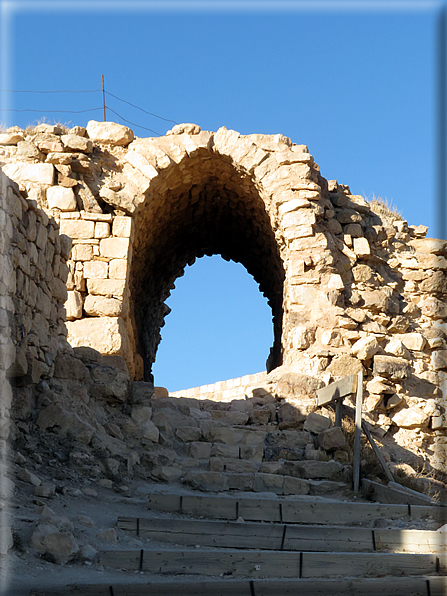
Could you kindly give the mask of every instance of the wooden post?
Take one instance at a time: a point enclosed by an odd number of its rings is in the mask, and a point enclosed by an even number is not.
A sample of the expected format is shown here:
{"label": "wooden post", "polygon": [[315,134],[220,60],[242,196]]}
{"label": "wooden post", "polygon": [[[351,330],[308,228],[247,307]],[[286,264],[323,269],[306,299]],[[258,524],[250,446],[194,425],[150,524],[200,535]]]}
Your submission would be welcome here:
{"label": "wooden post", "polygon": [[102,86],[103,104],[104,122],[106,122],[106,113],[105,98],[104,81],[104,75],[102,75]]}
{"label": "wooden post", "polygon": [[355,421],[354,455],[353,470],[353,482],[354,484],[353,489],[355,494],[359,491],[360,477],[360,456],[362,420],[363,383],[363,370],[358,373],[356,398]]}
{"label": "wooden post", "polygon": [[341,398],[336,401],[335,420],[334,426],[340,427],[340,429],[342,425],[343,409],[343,398]]}

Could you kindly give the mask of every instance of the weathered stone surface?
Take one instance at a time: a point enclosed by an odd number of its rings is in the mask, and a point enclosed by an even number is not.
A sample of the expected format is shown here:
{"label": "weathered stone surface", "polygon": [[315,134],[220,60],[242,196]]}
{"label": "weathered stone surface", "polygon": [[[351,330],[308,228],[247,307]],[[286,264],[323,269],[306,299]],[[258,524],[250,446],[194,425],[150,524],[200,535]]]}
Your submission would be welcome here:
{"label": "weathered stone surface", "polygon": [[87,132],[90,139],[95,142],[107,144],[124,146],[133,141],[134,137],[132,130],[125,126],[111,122],[99,122],[92,120],[87,123]]}
{"label": "weathered stone surface", "polygon": [[53,404],[42,410],[38,417],[36,422],[41,431],[51,428],[56,428],[58,433],[62,436],[70,435],[79,441],[85,444],[89,444],[95,432],[94,428],[88,423],[83,421],[75,414],[66,410],[58,404]]}
{"label": "weathered stone surface", "polygon": [[93,148],[92,141],[84,137],[77,134],[68,134],[66,135],[62,135],[61,138],[65,150],[69,151],[78,152],[78,151],[87,153],[91,153]]}
{"label": "weathered stone surface", "polygon": [[95,225],[93,221],[62,219],[60,222],[60,230],[62,234],[65,234],[71,238],[76,239],[90,239],[94,237],[94,231]]}
{"label": "weathered stone surface", "polygon": [[12,163],[2,166],[3,172],[14,181],[19,182],[32,182],[52,186],[54,179],[54,168],[52,164],[34,164],[22,162],[23,163]]}
{"label": "weathered stone surface", "polygon": [[74,192],[72,188],[67,188],[60,186],[55,186],[48,188],[46,194],[49,209],[55,208],[59,209],[64,212],[69,211],[74,211],[77,207],[76,198]]}
{"label": "weathered stone surface", "polygon": [[41,480],[34,474],[25,468],[21,468],[17,474],[17,478],[22,481],[26,483],[32,484],[33,486],[37,487],[41,485]]}
{"label": "weathered stone surface", "polygon": [[400,427],[405,428],[412,428],[425,427],[429,424],[430,416],[418,407],[411,407],[403,409],[396,413],[391,416],[393,423]]}
{"label": "weathered stone surface", "polygon": [[131,385],[131,391],[130,400],[135,404],[139,404],[144,403],[150,399],[154,396],[154,387],[153,383],[146,382],[142,381],[134,381]]}
{"label": "weathered stone surface", "polygon": [[283,493],[285,495],[308,495],[310,491],[310,485],[308,481],[303,479],[289,476],[284,476]]}
{"label": "weathered stone surface", "polygon": [[377,375],[393,379],[403,379],[407,377],[409,372],[409,366],[407,361],[397,357],[382,355],[374,355],[374,374]]}
{"label": "weathered stone surface", "polygon": [[331,420],[328,417],[312,412],[307,417],[304,424],[304,430],[317,434],[329,428],[331,424]]}
{"label": "weathered stone surface", "polygon": [[90,295],[103,296],[109,297],[120,298],[123,296],[125,288],[124,280],[108,279],[89,278],[87,281],[87,289]]}
{"label": "weathered stone surface", "polygon": [[434,297],[430,297],[421,301],[419,305],[421,311],[424,315],[434,319],[443,319],[447,318],[447,304],[441,301]]}
{"label": "weathered stone surface", "polygon": [[376,337],[372,336],[367,336],[369,337],[362,338],[355,342],[350,351],[361,360],[366,360],[370,358],[376,354],[380,347]]}
{"label": "weathered stone surface", "polygon": [[68,321],[78,319],[82,317],[82,307],[83,309],[82,295],[78,291],[74,290],[75,291],[67,291],[67,300],[65,303],[66,315]]}
{"label": "weathered stone surface", "polygon": [[113,237],[100,240],[100,253],[102,257],[106,257],[114,259],[123,259],[127,257],[127,253],[129,245],[129,238],[118,238]]}
{"label": "weathered stone surface", "polygon": [[284,474],[301,478],[312,479],[322,479],[337,480],[341,478],[343,467],[340,463],[333,460],[327,462],[311,460],[313,461],[295,461],[283,462],[282,469]]}
{"label": "weathered stone surface", "polygon": [[92,260],[84,263],[83,274],[86,279],[94,278],[103,280],[107,279],[108,273],[108,263],[103,261],[96,260]]}
{"label": "weathered stone surface", "polygon": [[198,427],[190,426],[184,426],[180,428],[177,428],[175,434],[177,439],[183,442],[187,442],[198,441],[202,438],[202,431]]}
{"label": "weathered stone surface", "polygon": [[40,552],[50,553],[58,562],[65,562],[75,555],[78,549],[78,544],[71,532],[59,531],[52,525],[43,523],[38,526],[31,537],[31,547]]}
{"label": "weathered stone surface", "polygon": [[73,347],[84,346],[92,347],[102,353],[107,354],[120,354],[125,357],[128,352],[128,342],[127,333],[124,322],[121,317],[103,317],[99,318],[93,317],[70,322],[67,322],[68,340]]}
{"label": "weathered stone surface", "polygon": [[185,133],[191,135],[200,134],[201,130],[200,126],[190,123],[184,123],[175,125],[171,130],[166,131],[166,136],[171,135],[179,135]]}
{"label": "weathered stone surface", "polygon": [[437,350],[432,352],[431,359],[431,364],[434,370],[436,370],[447,369],[447,350]]}
{"label": "weathered stone surface", "polygon": [[318,441],[321,448],[327,451],[330,451],[343,448],[346,444],[346,440],[343,432],[340,427],[333,427],[319,433],[318,437]]}
{"label": "weathered stone surface", "polygon": [[[85,313],[91,316],[98,316],[117,317],[121,315],[123,310],[123,305],[122,301],[115,298],[110,298],[90,294],[85,297],[84,308]],[[67,318],[68,320],[68,313]]]}
{"label": "weathered stone surface", "polygon": [[6,132],[4,133],[0,133],[0,145],[16,145],[20,142],[23,141],[23,135],[18,133],[13,132],[11,133]]}
{"label": "weathered stone surface", "polygon": [[96,398],[114,402],[123,402],[127,400],[130,392],[130,381],[128,372],[108,366],[99,365],[92,367],[90,375],[92,382],[90,386],[90,392],[92,396]]}

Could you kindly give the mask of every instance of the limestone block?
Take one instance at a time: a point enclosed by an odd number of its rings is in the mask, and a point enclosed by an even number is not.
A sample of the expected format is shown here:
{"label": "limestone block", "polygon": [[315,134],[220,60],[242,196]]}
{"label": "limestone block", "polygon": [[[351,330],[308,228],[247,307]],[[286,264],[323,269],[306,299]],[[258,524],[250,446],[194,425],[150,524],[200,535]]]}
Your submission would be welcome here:
{"label": "limestone block", "polygon": [[202,432],[200,428],[192,426],[183,426],[175,430],[175,435],[178,440],[182,442],[192,442],[199,441],[202,437]]}
{"label": "limestone block", "polygon": [[301,478],[314,479],[321,479],[336,480],[341,478],[343,467],[340,463],[333,460],[327,461],[329,462],[314,460],[306,460],[302,461],[284,461],[282,472],[288,475]]}
{"label": "limestone block", "polygon": [[278,494],[282,494],[283,492],[284,477],[280,475],[276,474],[260,473],[256,473],[254,480],[254,492],[273,492]]}
{"label": "limestone block", "polygon": [[366,388],[369,393],[378,394],[393,393],[392,387],[387,383],[387,379],[379,377],[375,377],[370,381],[366,384]]}
{"label": "limestone block", "polygon": [[151,420],[147,420],[147,421],[141,424],[141,430],[142,438],[147,439],[155,443],[159,443],[160,434],[159,430]]}
{"label": "limestone block", "polygon": [[44,185],[52,186],[54,178],[54,168],[52,164],[45,163],[45,164],[40,163],[36,164],[30,163],[22,163],[10,163],[3,166],[2,167],[4,173],[13,180],[17,182],[32,182]]}
{"label": "limestone block", "polygon": [[344,288],[344,283],[341,276],[338,274],[332,274],[329,279],[327,283],[327,288],[333,290],[343,290]]}
{"label": "limestone block", "polygon": [[430,416],[426,412],[415,406],[409,408],[405,408],[401,410],[395,414],[391,416],[393,423],[400,427],[405,428],[412,428],[425,427],[429,425]]}
{"label": "limestone block", "polygon": [[99,318],[97,317],[86,318],[70,322],[67,322],[68,340],[72,347],[86,346],[94,348],[103,354],[120,354],[126,358],[130,353],[129,344],[125,323],[121,317],[108,317],[104,316]]}
{"label": "limestone block", "polygon": [[425,238],[423,239],[415,239],[410,241],[409,244],[419,253],[429,253],[437,255],[440,255],[446,252],[447,248],[447,241],[445,240],[429,238]]}
{"label": "limestone block", "polygon": [[59,562],[65,562],[76,553],[78,549],[78,545],[72,533],[60,531],[51,524],[40,524],[31,536],[31,547],[41,552],[48,553],[52,555]]}
{"label": "limestone block", "polygon": [[108,276],[108,263],[103,261],[94,260],[84,262],[84,267],[83,269],[85,279],[106,279]]}
{"label": "limestone block", "polygon": [[129,238],[118,237],[120,238],[111,237],[100,240],[100,255],[103,257],[113,258],[126,259],[128,255],[129,243]]}
{"label": "limestone block", "polygon": [[31,484],[36,487],[41,485],[41,480],[34,474],[25,468],[21,468],[18,472],[17,474],[17,478],[23,482]]}
{"label": "limestone block", "polygon": [[430,254],[421,254],[417,256],[418,265],[424,269],[447,269],[447,258]]}
{"label": "limestone block", "polygon": [[358,237],[353,239],[353,248],[354,252],[358,257],[363,258],[371,256],[371,251],[369,241],[365,238]]}
{"label": "limestone block", "polygon": [[365,308],[375,311],[387,311],[390,304],[390,301],[388,297],[383,291],[377,290],[366,290],[360,292],[361,298],[363,299]]}
{"label": "limestone block", "polygon": [[154,388],[153,383],[141,381],[133,381],[131,388],[131,399],[132,403],[137,404],[144,403],[151,399],[154,395]]}
{"label": "limestone block", "polygon": [[304,430],[316,434],[320,433],[329,428],[331,424],[331,420],[327,417],[316,413],[312,411],[307,417],[304,423]]}
{"label": "limestone block", "polygon": [[65,234],[73,239],[90,239],[94,238],[95,222],[93,221],[79,220],[65,219],[61,219],[60,224],[60,228],[61,234]]}
{"label": "limestone block", "polygon": [[127,265],[128,263],[126,259],[112,259],[109,263],[109,278],[116,279],[125,280],[127,276]]}
{"label": "limestone block", "polygon": [[212,445],[206,442],[202,442],[190,442],[188,446],[189,452],[190,457],[197,460],[205,459],[207,460],[210,458]]}
{"label": "limestone block", "polygon": [[134,134],[132,130],[125,126],[111,122],[100,122],[92,120],[87,123],[87,132],[90,139],[95,142],[100,143],[125,146],[134,140]]}
{"label": "limestone block", "polygon": [[284,476],[283,495],[308,495],[310,491],[310,483],[306,480],[289,476]]}
{"label": "limestone block", "polygon": [[436,370],[447,369],[447,350],[437,350],[432,353],[431,358],[431,365],[434,370]]}
{"label": "limestone block", "polygon": [[93,257],[93,246],[90,244],[77,244],[73,246],[71,257],[75,261],[90,261]]}
{"label": "limestone block", "polygon": [[406,378],[409,373],[409,365],[407,361],[403,359],[392,356],[380,355],[374,355],[374,375],[382,376],[397,380]]}
{"label": "limestone block", "polygon": [[5,133],[0,133],[0,145],[16,145],[24,139],[23,134],[18,133],[14,132],[7,133],[6,131]]}
{"label": "limestone block", "polygon": [[84,309],[85,313],[91,316],[109,316],[113,317],[121,315],[123,310],[123,305],[122,301],[114,298],[108,298],[103,296],[91,295],[90,294],[86,296],[84,303]]}
{"label": "limestone block", "polygon": [[78,291],[74,290],[75,291],[68,291],[67,294],[68,295],[67,300],[65,303],[66,316],[67,320],[71,320],[78,319],[82,317],[82,295]]}
{"label": "limestone block", "polygon": [[198,471],[193,471],[188,473],[185,477],[185,481],[193,487],[199,490],[208,491],[218,491],[222,489],[223,485],[223,480],[221,472],[207,471],[202,472]]}
{"label": "limestone block", "polygon": [[423,300],[419,303],[419,306],[423,315],[427,316],[434,319],[447,319],[447,304],[441,301],[434,297],[430,297]]}
{"label": "limestone block", "polygon": [[110,227],[109,223],[105,222],[96,222],[95,224],[95,228],[94,237],[100,239],[104,238],[108,238],[110,235]]}
{"label": "limestone block", "polygon": [[60,186],[54,186],[48,188],[46,194],[47,201],[49,209],[56,208],[62,211],[75,211],[77,207],[76,198],[73,189]]}
{"label": "limestone block", "polygon": [[285,228],[297,225],[312,225],[316,223],[316,217],[314,212],[308,209],[300,209],[302,210],[289,212],[284,214],[282,218],[282,224],[284,228]]}
{"label": "limestone block", "polygon": [[292,347],[295,349],[305,349],[309,347],[314,338],[313,330],[301,325],[296,327],[293,332],[292,339]]}
{"label": "limestone block", "polygon": [[335,426],[324,431],[318,434],[318,441],[321,448],[327,451],[344,448],[346,444],[346,440],[342,430],[340,427]]}
{"label": "limestone block", "polygon": [[356,223],[350,223],[352,224],[347,224],[344,229],[344,233],[351,236],[353,238],[359,238],[363,236],[363,231],[361,225]]}
{"label": "limestone block", "polygon": [[395,356],[404,358],[409,359],[411,358],[411,354],[409,352],[400,340],[400,339],[396,337],[392,337],[388,342],[385,347],[386,352]]}
{"label": "limestone block", "polygon": [[112,232],[113,236],[124,238],[128,238],[131,236],[132,228],[132,218],[127,216],[118,216],[113,219]]}
{"label": "limestone block", "polygon": [[125,285],[125,280],[108,279],[104,279],[90,278],[87,281],[87,289],[89,294],[110,297],[122,297],[124,293]]}
{"label": "limestone block", "polygon": [[137,407],[133,407],[131,415],[132,419],[138,424],[143,423],[151,419],[152,415],[152,408],[148,406],[141,406]]}
{"label": "limestone block", "polygon": [[277,413],[279,425],[279,429],[293,428],[298,426],[306,419],[306,415],[304,414],[297,408],[292,404],[288,403],[284,403],[279,406]]}
{"label": "limestone block", "polygon": [[92,383],[90,386],[90,393],[94,398],[114,402],[123,402],[127,400],[129,393],[129,387],[130,383],[128,371],[101,364],[91,368],[91,375]]}
{"label": "limestone block", "polygon": [[50,285],[50,289],[54,298],[59,302],[64,303],[66,302],[68,296],[67,293],[67,288],[65,283],[61,279],[54,277]]}
{"label": "limestone block", "polygon": [[200,126],[192,123],[183,123],[175,125],[171,130],[166,131],[166,136],[171,135],[179,135],[185,133],[190,135],[194,135],[199,134],[201,130]]}
{"label": "limestone block", "polygon": [[93,148],[92,141],[82,136],[75,134],[68,134],[66,135],[62,135],[61,138],[65,150],[76,152],[80,152],[91,153]]}
{"label": "limestone block", "polygon": [[[147,186],[146,191],[148,187],[149,189],[150,181],[158,176],[158,171],[151,162],[152,160],[145,155],[142,155],[140,151],[130,149],[126,154],[125,159],[129,164],[144,176],[147,180]],[[140,181],[140,187],[143,193],[145,191],[142,187]]]}

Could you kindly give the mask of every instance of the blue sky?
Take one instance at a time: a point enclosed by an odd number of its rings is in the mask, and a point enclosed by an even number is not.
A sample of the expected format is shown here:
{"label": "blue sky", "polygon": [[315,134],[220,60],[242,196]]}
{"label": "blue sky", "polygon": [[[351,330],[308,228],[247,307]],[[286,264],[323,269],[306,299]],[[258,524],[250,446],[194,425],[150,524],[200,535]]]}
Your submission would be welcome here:
{"label": "blue sky", "polygon": [[[243,133],[283,133],[297,143],[307,144],[324,177],[349,185],[353,193],[387,198],[411,224],[428,224],[431,237],[441,235],[436,205],[437,113],[436,75],[437,61],[436,26],[440,3],[424,2],[203,2],[60,2],[1,2],[1,90],[98,90],[104,74],[106,90],[152,113],[177,122],[196,122],[204,129],[216,130],[223,125]],[[199,260],[178,282],[168,303],[172,309],[162,333],[163,339],[154,369],[156,383],[174,390],[263,370],[272,340],[271,314],[253,279],[238,265],[224,262],[218,256]],[[82,110],[102,107],[101,92],[56,94],[14,93],[2,91],[0,121],[7,125],[26,126],[45,116],[50,121],[85,125],[89,119],[102,120],[102,109],[81,114],[14,112],[5,109]],[[106,104],[127,120],[162,134],[173,125],[107,96]],[[153,132],[131,125],[137,136],[153,136]],[[109,110],[107,119],[124,122]]]}

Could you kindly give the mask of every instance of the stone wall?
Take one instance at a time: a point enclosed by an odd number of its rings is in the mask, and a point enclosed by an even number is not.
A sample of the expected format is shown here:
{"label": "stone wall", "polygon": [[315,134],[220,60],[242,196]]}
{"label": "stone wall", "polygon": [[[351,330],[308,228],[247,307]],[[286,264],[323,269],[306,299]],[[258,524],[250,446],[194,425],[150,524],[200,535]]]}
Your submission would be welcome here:
{"label": "stone wall", "polygon": [[0,393],[2,397],[0,415],[0,439],[7,439],[9,428],[9,416],[12,396],[10,381],[21,386],[34,384],[53,375],[56,355],[66,345],[65,313],[64,306],[67,296],[66,283],[68,270],[66,264],[71,247],[70,237],[59,235],[59,227],[55,220],[38,207],[35,200],[22,196],[18,185],[0,171],[0,225],[2,232],[0,239]]}
{"label": "stone wall", "polygon": [[227,402],[237,399],[244,399],[252,397],[258,393],[262,394],[266,392],[268,387],[267,380],[267,375],[266,371],[245,376],[227,380],[192,388],[168,393],[170,397],[183,397],[197,399]]}
{"label": "stone wall", "polygon": [[[68,132],[45,124],[30,132],[12,129],[0,136],[0,153],[3,170],[73,242],[68,265],[67,336],[72,346],[89,346],[104,354],[122,354],[133,380],[149,379],[167,309],[165,302],[186,265],[204,255],[218,254],[243,264],[253,276],[271,305],[275,340],[267,364],[267,371],[280,379],[283,371],[326,383],[364,368],[365,378],[365,416],[384,432],[395,433],[398,442],[400,429],[424,450],[444,445],[447,422],[447,289],[445,273],[447,266],[447,241],[424,238],[428,229],[409,225],[392,211],[352,193],[348,186],[325,180],[305,145],[298,145],[282,135],[243,135],[223,127],[215,133],[201,130],[197,125],[179,125],[160,138],[136,139],[131,130],[118,124],[90,122],[86,129],[77,127]],[[299,398],[302,385],[296,381],[292,389]],[[37,345],[37,361],[43,361]]]}

